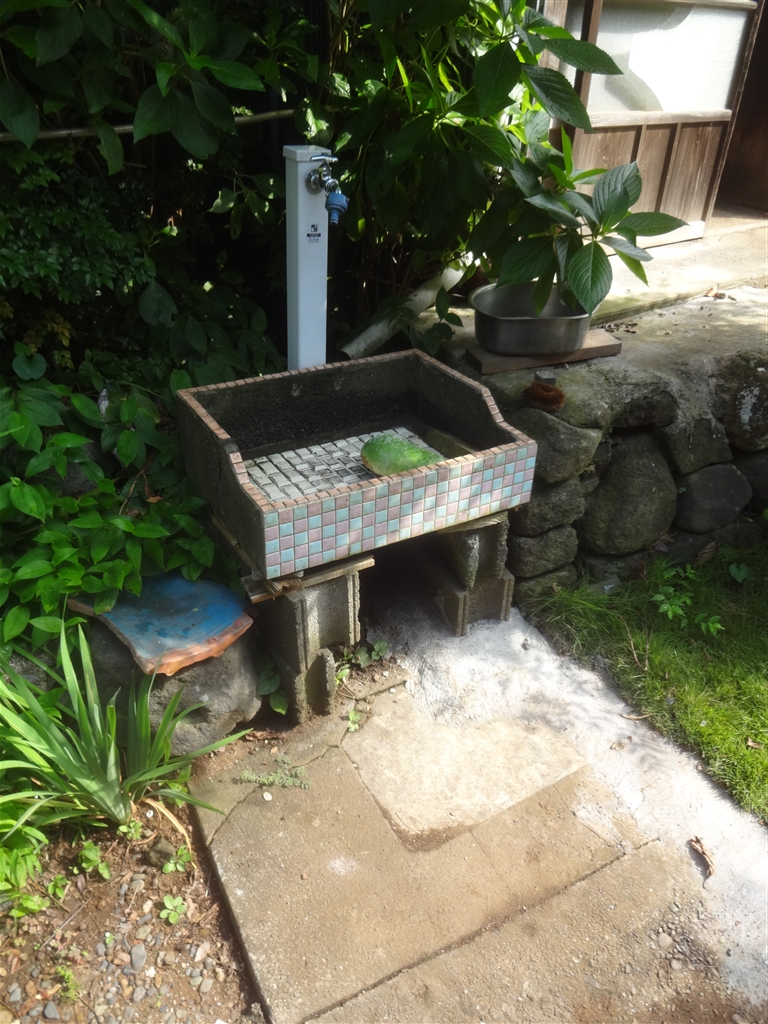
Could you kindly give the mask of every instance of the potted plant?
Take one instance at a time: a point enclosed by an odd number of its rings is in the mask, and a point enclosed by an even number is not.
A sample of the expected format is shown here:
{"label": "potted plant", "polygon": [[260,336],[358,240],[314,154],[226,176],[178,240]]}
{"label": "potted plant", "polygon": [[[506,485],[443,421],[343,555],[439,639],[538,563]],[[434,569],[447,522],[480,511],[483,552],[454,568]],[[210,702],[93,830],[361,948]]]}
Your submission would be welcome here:
{"label": "potted plant", "polygon": [[[503,172],[499,179],[498,190],[514,194],[513,201],[494,210],[493,202],[470,236],[469,248],[478,253],[484,270],[496,283],[476,289],[469,298],[476,311],[476,332],[479,343],[494,351],[510,354],[574,351],[583,344],[591,315],[610,290],[613,272],[605,248],[611,248],[634,275],[647,284],[643,263],[653,258],[636,244],[638,236],[660,235],[681,226],[684,222],[667,214],[652,212],[630,213],[630,208],[638,201],[643,184],[636,162],[607,169],[578,170],[574,167],[569,135],[561,128],[562,150],[535,142],[508,173],[514,185],[507,183]],[[591,195],[577,189],[585,185],[595,186]]]}
{"label": "potted plant", "polygon": [[[341,348],[356,357],[372,353],[414,316],[420,288],[439,279],[441,272],[478,263],[498,286],[529,284],[534,315],[543,310],[554,284],[569,309],[578,303],[590,314],[607,292],[612,272],[601,243],[613,246],[642,279],[645,253],[636,246],[637,235],[666,232],[681,222],[659,214],[628,214],[641,192],[637,166],[580,172],[573,168],[570,141],[565,133],[549,138],[552,121],[590,130],[589,114],[565,75],[539,60],[544,53],[589,74],[621,74],[613,58],[589,42],[577,40],[523,0],[393,0],[387,3],[361,0],[338,5],[330,19],[333,43],[327,76],[319,78],[316,93],[299,110],[308,140],[333,147],[350,204],[331,282],[331,309],[343,330],[370,317],[372,325]],[[414,342],[432,353],[451,335],[447,295],[437,290],[437,323]],[[578,190],[594,185],[593,197]]]}

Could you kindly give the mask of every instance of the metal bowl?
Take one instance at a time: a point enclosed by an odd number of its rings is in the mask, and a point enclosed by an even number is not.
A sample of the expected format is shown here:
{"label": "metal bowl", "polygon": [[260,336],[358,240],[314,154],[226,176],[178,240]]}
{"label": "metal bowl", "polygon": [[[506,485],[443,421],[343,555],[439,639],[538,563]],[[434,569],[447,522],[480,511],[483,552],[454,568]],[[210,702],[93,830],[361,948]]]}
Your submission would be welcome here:
{"label": "metal bowl", "polygon": [[469,300],[475,311],[475,335],[478,343],[489,351],[505,355],[544,355],[577,351],[583,344],[589,327],[590,317],[580,305],[573,309],[562,301],[555,287],[541,313],[536,316],[532,294],[535,284],[528,283],[520,285],[486,285],[470,293]]}

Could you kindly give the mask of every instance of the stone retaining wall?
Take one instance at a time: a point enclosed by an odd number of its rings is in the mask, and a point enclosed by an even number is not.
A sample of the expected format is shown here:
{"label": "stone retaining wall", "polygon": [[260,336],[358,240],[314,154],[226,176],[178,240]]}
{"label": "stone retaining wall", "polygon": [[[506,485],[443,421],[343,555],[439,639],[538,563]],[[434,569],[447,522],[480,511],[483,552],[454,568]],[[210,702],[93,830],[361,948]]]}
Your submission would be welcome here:
{"label": "stone retaining wall", "polygon": [[509,372],[482,377],[461,368],[490,387],[506,420],[538,442],[539,451],[531,503],[510,513],[508,567],[516,578],[516,602],[522,606],[553,585],[574,585],[580,573],[626,578],[651,549],[680,560],[691,559],[711,540],[745,547],[762,542],[767,523],[759,514],[768,507],[768,360],[764,351],[753,350],[725,356],[679,361],[665,370],[636,364],[624,356],[551,369],[567,399],[560,410],[551,414],[529,406],[522,392],[534,378],[534,370]]}

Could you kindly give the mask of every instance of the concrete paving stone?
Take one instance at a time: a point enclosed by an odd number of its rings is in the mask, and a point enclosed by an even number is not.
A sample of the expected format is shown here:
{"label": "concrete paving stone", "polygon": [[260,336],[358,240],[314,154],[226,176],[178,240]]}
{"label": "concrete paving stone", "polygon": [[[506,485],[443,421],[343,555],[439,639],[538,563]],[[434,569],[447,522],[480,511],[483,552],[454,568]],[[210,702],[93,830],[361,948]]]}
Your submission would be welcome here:
{"label": "concrete paving stone", "polygon": [[[682,870],[655,841],[534,907],[529,905],[505,924],[401,974],[314,1019],[317,1024],[354,1024],[396,1022],[403,1024],[459,1024],[463,1022],[584,1022],[610,1024],[625,1022],[711,1020],[710,1014],[693,1016],[700,1005],[723,1007],[724,993],[703,964],[690,955],[684,965],[685,980],[670,979],[670,968],[648,936],[656,932],[662,917],[659,909],[678,899],[683,912],[698,903],[698,895],[680,898],[686,883]],[[732,999],[729,1009],[740,1007],[740,1000]],[[729,1013],[714,1020],[731,1020]]]}
{"label": "concrete paving stone", "polygon": [[380,806],[410,832],[418,832],[478,824],[583,767],[585,762],[573,748],[545,726],[503,721],[464,726],[436,723],[417,707],[408,691],[400,688],[395,694],[383,693],[374,700],[372,717],[365,727],[347,737],[344,748],[359,768],[361,777]]}
{"label": "concrete paving stone", "polygon": [[[311,790],[273,790],[273,801],[267,804],[256,793],[235,806],[210,845],[214,863],[236,920],[254,974],[276,1024],[299,1022],[472,935],[528,903],[534,904],[623,854],[581,822],[562,797],[542,802],[537,794],[483,823],[444,842],[432,830],[422,834],[424,849],[402,843],[343,749],[333,748],[306,768]],[[478,765],[477,788],[493,787],[500,779]],[[269,856],[254,857],[254,843]]]}

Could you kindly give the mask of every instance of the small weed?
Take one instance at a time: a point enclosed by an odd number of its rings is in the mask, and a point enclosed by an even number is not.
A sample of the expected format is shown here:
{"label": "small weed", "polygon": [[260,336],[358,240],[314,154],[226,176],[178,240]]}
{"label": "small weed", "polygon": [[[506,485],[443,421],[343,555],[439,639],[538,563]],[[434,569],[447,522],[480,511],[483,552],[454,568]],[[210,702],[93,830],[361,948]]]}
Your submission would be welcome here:
{"label": "small weed", "polygon": [[11,918],[18,919],[31,914],[36,914],[48,908],[50,904],[49,900],[39,895],[27,893],[19,893],[15,895],[15,900],[13,908],[8,912]]}
{"label": "small weed", "polygon": [[[78,856],[78,863],[86,873],[90,873],[94,869],[106,880],[111,879],[111,872],[108,864],[103,860],[100,848],[92,841],[86,839]],[[77,873],[77,868],[72,869]]]}
{"label": "small weed", "polygon": [[164,909],[160,911],[160,918],[165,919],[170,925],[175,925],[186,911],[187,907],[180,896],[175,897],[167,893],[164,897]]}
{"label": "small weed", "polygon": [[728,569],[730,576],[739,583],[742,583],[751,577],[752,573],[749,567],[743,563],[734,563],[729,564]]}
{"label": "small weed", "polygon": [[61,998],[66,1001],[73,1002],[79,998],[80,992],[80,986],[71,969],[61,965],[57,967],[55,972],[60,981],[61,987]]}
{"label": "small weed", "polygon": [[373,663],[386,657],[388,652],[388,647],[385,641],[377,641],[373,646],[369,653],[365,647],[358,648],[356,652],[356,657],[359,665],[364,668]]}
{"label": "small weed", "polygon": [[46,890],[49,895],[60,901],[63,899],[70,884],[69,880],[61,874],[57,874],[46,886]]}
{"label": "small weed", "polygon": [[304,789],[309,789],[309,782],[304,778],[305,770],[304,766],[291,767],[289,760],[281,755],[275,758],[276,766],[273,771],[259,774],[245,768],[241,773],[241,780],[265,787],[272,787],[277,786],[285,788],[294,787]]}
{"label": "small weed", "polygon": [[340,685],[348,677],[351,665],[356,665],[365,668],[378,661],[385,659],[388,654],[388,644],[384,641],[376,641],[370,651],[362,645],[353,651],[345,646],[340,658],[336,663],[336,686]]}
{"label": "small weed", "polygon": [[258,696],[268,696],[270,705],[273,710],[281,714],[286,714],[289,704],[289,697],[282,684],[281,678],[273,661],[264,654],[256,664],[258,674],[257,691]]}
{"label": "small weed", "polygon": [[695,623],[699,625],[703,633],[714,636],[720,631],[724,630],[724,626],[720,622],[720,617],[716,615],[707,616],[707,614],[702,612],[696,616]]}
{"label": "small weed", "polygon": [[131,842],[138,841],[141,837],[142,825],[137,819],[133,819],[126,824],[118,826],[117,831],[126,837]]}
{"label": "small weed", "polygon": [[188,865],[192,865],[193,861],[192,855],[189,849],[185,846],[181,846],[173,857],[162,867],[162,873],[167,874],[177,871],[182,873],[186,872]]}
{"label": "small weed", "polygon": [[362,721],[363,715],[352,708],[348,714],[348,720],[347,729],[349,732],[358,731],[360,722]]}

